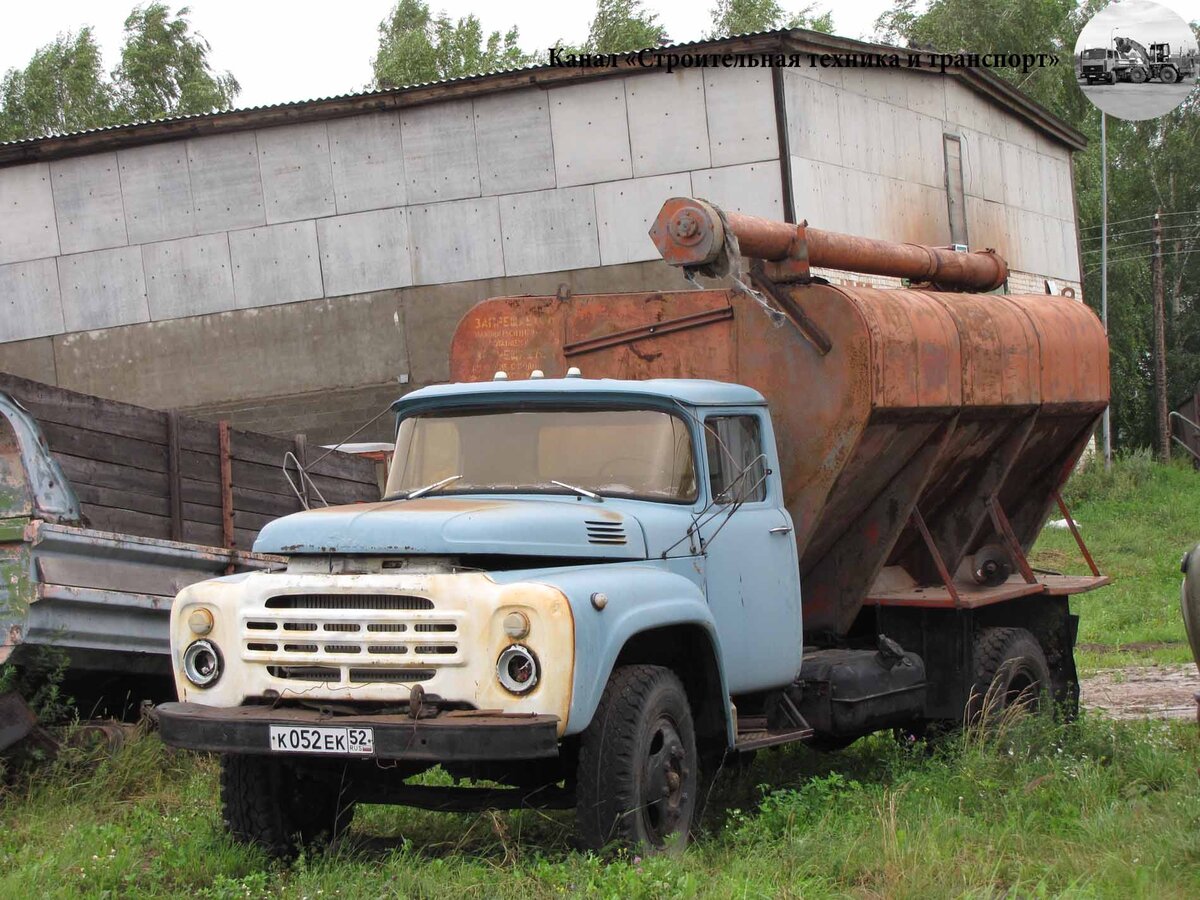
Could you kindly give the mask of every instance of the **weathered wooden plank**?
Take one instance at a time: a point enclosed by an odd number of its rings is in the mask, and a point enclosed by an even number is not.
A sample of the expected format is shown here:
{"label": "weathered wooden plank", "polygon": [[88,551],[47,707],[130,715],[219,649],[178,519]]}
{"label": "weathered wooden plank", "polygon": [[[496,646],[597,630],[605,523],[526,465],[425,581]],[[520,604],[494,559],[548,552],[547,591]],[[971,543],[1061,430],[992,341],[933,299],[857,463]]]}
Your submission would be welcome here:
{"label": "weathered wooden plank", "polygon": [[[81,504],[81,509],[89,527],[93,529],[170,540],[170,519],[166,516],[156,516],[140,512],[90,504]],[[218,541],[214,546],[220,546]]]}
{"label": "weathered wooden plank", "polygon": [[[236,460],[232,460],[233,484],[258,491],[296,498],[283,474],[281,466],[270,466]],[[374,480],[369,484],[318,476],[313,479],[329,503],[346,503],[369,499],[378,499],[378,489]],[[219,485],[220,475],[220,463],[217,455],[185,450],[181,454],[183,477]]]}
{"label": "weathered wooden plank", "polygon": [[168,463],[168,493],[172,540],[182,540],[183,526],[183,506],[180,463],[181,452],[178,414],[172,411],[167,414]]}
{"label": "weathered wooden plank", "polygon": [[94,460],[109,462],[165,474],[167,470],[167,454],[165,445],[152,443],[119,435],[109,434],[75,426],[70,426],[49,422],[42,422],[41,426],[51,451]]}
{"label": "weathered wooden plank", "polygon": [[[238,486],[235,481],[234,494],[235,513],[247,512],[259,514],[271,518],[276,518],[302,510],[302,506],[293,494],[284,495],[254,490]],[[213,508],[219,515],[220,501],[218,485],[185,478],[183,482],[183,497],[185,504]]]}
{"label": "weathered wooden plank", "polygon": [[[273,466],[282,466],[284,454],[295,449],[294,440],[240,430],[230,429],[231,454],[233,459]],[[372,481],[374,477],[370,461],[353,455],[335,451],[317,465],[313,473],[360,482]],[[181,445],[185,450],[216,455],[218,446],[217,425],[192,418],[180,417]],[[318,459],[327,452],[320,448],[309,448],[309,458]]]}
{"label": "weathered wooden plank", "polygon": [[169,505],[165,497],[135,491],[119,490],[87,484],[73,484],[75,492],[81,503],[92,506],[146,513],[155,516],[169,517]]}
{"label": "weathered wooden plank", "polygon": [[157,411],[55,387],[0,371],[0,390],[15,397],[40,421],[77,426],[87,423],[89,428],[136,439],[165,443],[166,433],[165,414]]}
{"label": "weathered wooden plank", "polygon": [[147,494],[158,497],[166,497],[167,477],[165,473],[134,468],[117,463],[84,458],[60,452],[52,452],[53,456],[59,463],[74,488],[86,485]]}

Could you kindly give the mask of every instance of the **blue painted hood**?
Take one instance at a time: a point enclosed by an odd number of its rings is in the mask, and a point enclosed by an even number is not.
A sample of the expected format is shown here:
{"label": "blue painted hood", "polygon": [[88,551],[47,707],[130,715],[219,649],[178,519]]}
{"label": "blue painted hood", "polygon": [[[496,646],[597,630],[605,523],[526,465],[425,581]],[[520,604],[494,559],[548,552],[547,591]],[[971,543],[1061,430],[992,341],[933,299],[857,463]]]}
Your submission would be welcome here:
{"label": "blue painted hood", "polygon": [[302,512],[273,521],[261,531],[254,545],[255,552],[287,554],[459,555],[473,553],[619,559],[646,559],[646,547],[642,527],[636,518],[604,504],[565,498],[553,500],[506,498],[428,497],[419,499],[349,505]]}

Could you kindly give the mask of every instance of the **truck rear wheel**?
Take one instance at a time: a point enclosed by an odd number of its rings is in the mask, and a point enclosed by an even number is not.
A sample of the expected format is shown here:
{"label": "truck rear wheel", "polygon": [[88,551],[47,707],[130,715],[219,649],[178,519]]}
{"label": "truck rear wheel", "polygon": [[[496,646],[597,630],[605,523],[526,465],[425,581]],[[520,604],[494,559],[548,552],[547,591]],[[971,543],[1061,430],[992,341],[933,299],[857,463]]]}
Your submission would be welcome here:
{"label": "truck rear wheel", "polygon": [[975,677],[968,708],[968,721],[974,722],[994,716],[1019,704],[1032,711],[1043,711],[1051,688],[1051,673],[1044,651],[1035,636],[1027,629],[1012,627],[986,627],[978,632],[974,647]]}
{"label": "truck rear wheel", "polygon": [[613,671],[592,721],[581,737],[577,775],[576,823],[579,839],[586,848],[597,850],[612,843],[651,851],[683,852],[698,799],[698,760],[693,719],[686,692],[679,678],[667,668],[649,665],[629,665]]}
{"label": "truck rear wheel", "polygon": [[1168,84],[1174,84],[1179,78],[1177,70],[1175,68],[1168,66],[1164,66],[1160,71],[1160,78],[1163,83]]}
{"label": "truck rear wheel", "polygon": [[336,786],[303,777],[283,761],[269,757],[225,754],[221,758],[220,791],[224,823],[230,834],[239,842],[258,846],[272,856],[285,858],[293,856],[299,849],[329,841],[339,836],[351,822],[354,810],[353,804],[342,802]]}

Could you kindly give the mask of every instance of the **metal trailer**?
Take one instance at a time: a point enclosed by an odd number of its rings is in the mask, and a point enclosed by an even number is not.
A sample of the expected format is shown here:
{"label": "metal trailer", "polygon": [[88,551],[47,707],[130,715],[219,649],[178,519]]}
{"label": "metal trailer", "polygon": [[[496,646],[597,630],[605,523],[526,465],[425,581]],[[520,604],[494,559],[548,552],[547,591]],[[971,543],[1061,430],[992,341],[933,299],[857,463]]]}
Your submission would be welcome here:
{"label": "metal trailer", "polygon": [[249,552],[84,528],[79,500],[34,419],[8,395],[0,393],[0,635],[0,663],[28,661],[37,648],[52,647],[66,654],[73,669],[108,676],[159,676],[166,687],[170,673],[168,623],[173,597],[186,585],[229,572],[262,569],[279,562],[277,558]]}
{"label": "metal trailer", "polygon": [[[103,700],[108,711],[121,715],[123,703],[173,698],[168,624],[172,602],[182,588],[213,577],[279,566],[283,558],[248,551],[259,528],[274,518],[302,508],[280,467],[285,451],[296,449],[297,442],[232,430],[224,426],[71,392],[0,373],[0,636],[0,662],[30,663],[42,647],[65,654],[72,695],[89,706]],[[306,486],[335,500],[376,499],[379,494],[373,461],[337,454],[307,478]]]}

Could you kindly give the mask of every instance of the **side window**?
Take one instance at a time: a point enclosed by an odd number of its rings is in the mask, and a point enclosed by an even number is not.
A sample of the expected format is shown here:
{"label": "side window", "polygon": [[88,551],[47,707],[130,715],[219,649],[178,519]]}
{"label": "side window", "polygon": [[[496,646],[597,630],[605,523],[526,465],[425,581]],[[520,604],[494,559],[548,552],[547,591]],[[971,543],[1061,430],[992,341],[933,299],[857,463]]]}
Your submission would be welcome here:
{"label": "side window", "polygon": [[763,501],[766,497],[765,461],[762,455],[759,419],[751,415],[712,416],[705,420],[705,434],[709,471],[710,488],[713,496],[720,503]]}

